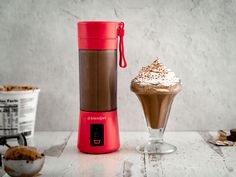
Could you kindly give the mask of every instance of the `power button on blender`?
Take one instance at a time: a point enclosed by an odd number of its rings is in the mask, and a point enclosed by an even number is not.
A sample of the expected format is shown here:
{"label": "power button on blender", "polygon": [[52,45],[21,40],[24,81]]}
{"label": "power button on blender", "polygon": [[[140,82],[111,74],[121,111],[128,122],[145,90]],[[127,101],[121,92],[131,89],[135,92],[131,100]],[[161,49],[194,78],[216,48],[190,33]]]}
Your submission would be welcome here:
{"label": "power button on blender", "polygon": [[93,146],[103,146],[104,144],[104,124],[90,124],[90,145]]}
{"label": "power button on blender", "polygon": [[93,143],[97,145],[101,143],[101,140],[94,140]]}

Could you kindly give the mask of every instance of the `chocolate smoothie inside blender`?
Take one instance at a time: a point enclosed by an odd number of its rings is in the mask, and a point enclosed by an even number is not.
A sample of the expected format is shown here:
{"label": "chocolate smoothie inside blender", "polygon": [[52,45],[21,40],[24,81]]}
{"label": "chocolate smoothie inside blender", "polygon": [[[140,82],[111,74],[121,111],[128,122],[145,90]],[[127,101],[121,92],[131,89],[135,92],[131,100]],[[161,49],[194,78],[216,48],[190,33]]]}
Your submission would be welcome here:
{"label": "chocolate smoothie inside blender", "polygon": [[79,63],[80,69],[79,67],[80,74],[79,72],[80,80],[80,106],[81,110],[88,111],[110,111],[116,109],[117,105],[116,96],[117,98],[117,57],[116,59],[117,54],[116,50],[79,50],[79,59],[80,57]]}

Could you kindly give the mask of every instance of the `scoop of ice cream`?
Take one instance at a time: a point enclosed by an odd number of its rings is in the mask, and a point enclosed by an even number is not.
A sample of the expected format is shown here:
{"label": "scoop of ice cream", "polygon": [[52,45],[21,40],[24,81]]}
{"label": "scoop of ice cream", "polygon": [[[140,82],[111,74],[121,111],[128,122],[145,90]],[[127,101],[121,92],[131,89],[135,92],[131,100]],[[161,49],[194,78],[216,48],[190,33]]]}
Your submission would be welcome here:
{"label": "scoop of ice cream", "polygon": [[14,146],[16,147],[12,147],[7,150],[5,154],[5,159],[8,160],[27,160],[31,161],[42,158],[43,156],[44,158],[44,154],[40,152],[35,148],[34,147],[20,146]]}
{"label": "scoop of ice cream", "polygon": [[177,89],[181,89],[181,81],[175,74],[172,70],[168,68],[163,64],[161,63],[159,58],[157,58],[153,63],[147,66],[142,68],[137,76],[132,80],[131,85],[131,90],[136,91],[140,91],[141,89],[145,89],[145,91],[149,90],[160,89],[167,89],[162,91],[168,91]]}

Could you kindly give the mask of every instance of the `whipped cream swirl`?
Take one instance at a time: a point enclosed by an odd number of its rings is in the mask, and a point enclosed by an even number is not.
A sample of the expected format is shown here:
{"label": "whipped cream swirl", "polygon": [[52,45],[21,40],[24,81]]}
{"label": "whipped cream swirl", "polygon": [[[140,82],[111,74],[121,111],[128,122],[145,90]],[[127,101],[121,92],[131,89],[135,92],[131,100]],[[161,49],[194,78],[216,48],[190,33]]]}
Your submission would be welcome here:
{"label": "whipped cream swirl", "polygon": [[135,77],[133,81],[134,82],[145,85],[151,84],[151,85],[170,86],[177,85],[175,84],[180,83],[180,80],[171,69],[169,69],[161,63],[159,58],[157,58],[153,63],[147,66],[142,68],[138,75],[138,76]]}

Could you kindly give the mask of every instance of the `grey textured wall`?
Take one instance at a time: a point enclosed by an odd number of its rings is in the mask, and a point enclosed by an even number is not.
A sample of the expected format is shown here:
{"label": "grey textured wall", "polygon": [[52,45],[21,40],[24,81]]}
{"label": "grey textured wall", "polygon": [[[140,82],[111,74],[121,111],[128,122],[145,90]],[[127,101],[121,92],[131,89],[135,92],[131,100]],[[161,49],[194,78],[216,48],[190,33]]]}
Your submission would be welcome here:
{"label": "grey textured wall", "polygon": [[77,33],[76,24],[78,20],[107,20],[124,21],[126,25],[125,47],[128,64],[128,69],[119,69],[118,92],[119,120],[121,130],[144,130],[145,126],[141,107],[135,95],[130,92],[129,87],[130,81],[138,72],[141,67],[152,62],[155,57],[159,56],[166,65],[174,70],[184,83],[184,89],[175,99],[167,129],[172,130],[184,130],[227,129],[236,127],[236,83],[236,0],[226,0],[137,0],[60,0],[56,1],[44,0],[0,0],[0,84],[19,84],[38,85],[41,89],[38,108],[36,130],[77,130],[78,100],[78,66]]}

